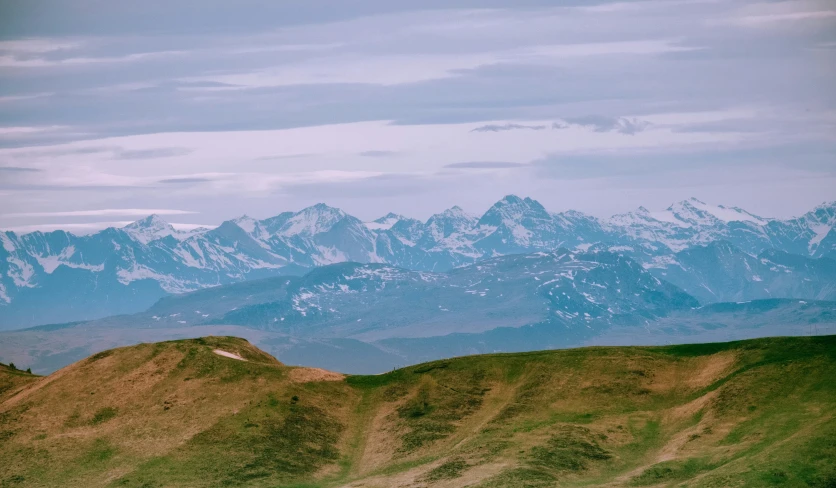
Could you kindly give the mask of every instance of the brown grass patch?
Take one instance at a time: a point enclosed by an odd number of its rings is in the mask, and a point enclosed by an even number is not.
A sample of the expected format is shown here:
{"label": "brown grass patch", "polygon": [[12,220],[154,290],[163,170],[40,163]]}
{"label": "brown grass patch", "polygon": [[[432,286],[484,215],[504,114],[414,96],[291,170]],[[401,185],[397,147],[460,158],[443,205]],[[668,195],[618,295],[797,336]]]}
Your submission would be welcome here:
{"label": "brown grass patch", "polygon": [[345,375],[318,368],[292,368],[289,373],[289,380],[295,383],[302,383],[328,381],[342,381],[345,377]]}

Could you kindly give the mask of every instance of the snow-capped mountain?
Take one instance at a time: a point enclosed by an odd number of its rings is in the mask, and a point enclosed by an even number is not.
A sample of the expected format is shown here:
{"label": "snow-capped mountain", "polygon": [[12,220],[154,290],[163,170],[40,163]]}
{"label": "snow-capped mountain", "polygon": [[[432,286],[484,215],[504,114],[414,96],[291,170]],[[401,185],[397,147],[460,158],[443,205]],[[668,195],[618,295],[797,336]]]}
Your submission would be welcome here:
{"label": "snow-capped mountain", "polygon": [[387,230],[397,223],[406,217],[391,212],[383,217],[382,217],[371,222],[366,222],[367,227],[372,230]]}
{"label": "snow-capped mountain", "polygon": [[280,277],[227,285],[166,298],[140,315],[109,319],[122,326],[146,322],[156,327],[190,325],[233,324],[286,333],[296,337],[348,337],[365,341],[399,337],[420,337],[441,336],[451,333],[479,333],[502,327],[519,327],[541,324],[555,325],[568,334],[584,333],[618,324],[634,324],[698,306],[698,301],[680,289],[655,277],[640,265],[626,256],[605,252],[584,253],[560,249],[554,252],[540,252],[497,257],[442,273],[408,270],[385,264],[340,263],[316,268],[301,277]]}
{"label": "snow-capped mountain", "polygon": [[137,241],[145,244],[169,236],[171,236],[178,240],[183,240],[193,235],[200,234],[209,231],[210,229],[201,227],[188,231],[182,231],[176,229],[157,215],[153,214],[145,218],[130,224],[121,229]]}
{"label": "snow-capped mountain", "polygon": [[692,198],[655,213],[644,208],[603,220],[575,211],[550,213],[536,200],[509,195],[497,202],[481,216],[470,215],[457,206],[422,221],[391,213],[368,223],[323,203],[261,220],[245,216],[225,222],[212,230],[178,231],[158,216],[150,216],[120,229],[110,228],[93,235],[78,236],[62,231],[19,235],[12,232],[0,232],[0,326],[11,327],[78,320],[143,310],[164,295],[270,276],[301,274],[314,267],[340,262],[383,263],[415,271],[442,272],[501,255],[540,251],[550,252],[561,247],[626,254],[659,276],[673,267],[683,259],[681,269],[698,269],[677,253],[723,240],[753,259],[766,251],[778,251],[815,258],[836,255],[836,202],[823,204],[798,218],[783,220],[759,217],[740,208],[710,205]]}
{"label": "snow-capped mountain", "polygon": [[805,298],[813,300],[836,300],[836,261],[828,258],[814,258],[796,255],[773,249],[764,251],[757,257],[743,252],[726,241],[716,241],[704,246],[697,246],[681,251],[664,266],[649,270],[656,276],[680,287],[704,303],[745,301],[772,298]]}

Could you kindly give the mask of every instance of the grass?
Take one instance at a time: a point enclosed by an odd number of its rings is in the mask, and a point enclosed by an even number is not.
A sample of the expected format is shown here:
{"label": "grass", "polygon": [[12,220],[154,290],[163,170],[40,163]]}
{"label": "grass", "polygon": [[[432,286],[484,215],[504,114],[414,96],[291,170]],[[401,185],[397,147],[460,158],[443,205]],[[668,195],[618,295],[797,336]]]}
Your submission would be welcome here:
{"label": "grass", "polygon": [[514,468],[494,477],[479,485],[479,488],[509,488],[513,487],[526,488],[538,488],[554,486],[556,479],[552,474],[540,470],[528,468]]}
{"label": "grass", "polygon": [[530,453],[528,461],[533,466],[558,472],[575,471],[583,471],[589,468],[590,463],[609,460],[613,457],[611,453],[600,446],[596,437],[607,439],[603,434],[597,436],[587,429],[576,426],[566,425],[561,428],[559,432],[553,435],[545,445],[533,447]]}
{"label": "grass", "polygon": [[[441,363],[435,367],[423,367],[413,372],[422,375],[418,382],[415,394],[398,409],[398,414],[409,431],[402,436],[402,444],[399,451],[403,453],[410,453],[451,435],[456,429],[455,423],[474,413],[482,405],[482,398],[488,390],[485,386],[485,374],[481,371],[464,371],[448,370],[446,363]],[[424,374],[433,370],[439,372],[437,377]]]}
{"label": "grass", "polygon": [[429,471],[421,480],[424,481],[431,482],[448,479],[454,479],[460,477],[463,471],[468,468],[468,464],[464,459],[458,458],[454,458]]}
{"label": "grass", "polygon": [[679,461],[668,461],[656,464],[646,469],[639,475],[631,479],[629,484],[632,486],[644,486],[675,481],[681,481],[693,478],[700,473],[711,470],[715,466],[702,459],[691,458]]}
{"label": "grass", "polygon": [[[605,347],[465,357],[427,363],[375,376],[348,376],[344,381],[300,382],[293,379],[289,369],[240,338],[210,337],[114,349],[81,361],[51,381],[0,368],[0,385],[15,383],[0,394],[0,486],[103,486],[136,487],[179,486],[335,487],[359,481],[373,487],[404,484],[482,487],[611,486],[743,486],[836,487],[836,337],[779,338],[716,344],[651,347]],[[219,356],[215,348],[241,355],[246,362]]]}
{"label": "grass", "polygon": [[103,407],[97,411],[93,416],[90,422],[91,425],[97,425],[109,421],[117,416],[117,409],[112,407]]}

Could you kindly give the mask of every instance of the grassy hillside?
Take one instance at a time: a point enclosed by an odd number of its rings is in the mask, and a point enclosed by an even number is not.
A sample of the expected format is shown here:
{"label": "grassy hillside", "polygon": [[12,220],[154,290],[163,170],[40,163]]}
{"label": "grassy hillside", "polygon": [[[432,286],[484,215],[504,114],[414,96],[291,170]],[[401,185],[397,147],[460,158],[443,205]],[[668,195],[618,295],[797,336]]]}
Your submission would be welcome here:
{"label": "grassy hillside", "polygon": [[[836,336],[766,339],[707,345],[599,348],[466,357],[423,364],[376,376],[344,376],[315,369],[286,367],[240,338],[217,337],[141,345],[102,352],[44,378],[29,376],[8,394],[0,393],[0,486],[73,486],[160,487],[164,486],[405,487],[695,486],[704,487],[751,486],[836,487]],[[17,373],[0,368],[0,382]]]}
{"label": "grassy hillside", "polygon": [[36,381],[39,377],[28,372],[16,368],[6,364],[0,363],[0,402],[6,398],[14,395],[31,382]]}

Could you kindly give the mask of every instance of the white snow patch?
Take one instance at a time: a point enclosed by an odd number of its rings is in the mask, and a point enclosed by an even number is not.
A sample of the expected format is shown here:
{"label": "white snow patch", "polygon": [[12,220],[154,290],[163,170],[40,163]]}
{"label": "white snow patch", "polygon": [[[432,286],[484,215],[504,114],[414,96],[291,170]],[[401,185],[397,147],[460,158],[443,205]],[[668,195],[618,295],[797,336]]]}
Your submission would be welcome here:
{"label": "white snow patch", "polygon": [[[8,257],[7,261],[10,265],[8,272],[8,276],[12,279],[16,287],[26,287],[33,288],[36,286],[32,282],[35,272],[33,267],[29,264],[15,257]],[[17,267],[16,272],[11,266]]]}
{"label": "white snow patch", "polygon": [[171,276],[160,274],[145,266],[135,264],[129,269],[121,269],[117,270],[117,280],[124,285],[128,285],[132,282],[144,279],[151,279],[157,281],[166,292],[177,294],[192,291],[201,287],[197,285],[182,280],[178,280]]}
{"label": "white snow patch", "polygon": [[0,284],[0,300],[2,300],[6,302],[7,303],[11,303],[11,298],[7,295],[5,286],[1,282]]}
{"label": "white snow patch", "polygon": [[643,267],[646,269],[655,268],[667,268],[675,265],[679,265],[678,261],[676,261],[675,256],[671,255],[655,256],[651,261],[647,263],[643,263]]}
{"label": "white snow patch", "polygon": [[681,227],[690,227],[689,224],[678,219],[676,217],[670,210],[664,210],[666,211],[650,212],[650,217],[658,221],[663,222],[674,224]]}
{"label": "white snow patch", "polygon": [[98,265],[90,265],[82,263],[75,263],[68,261],[75,254],[75,248],[71,245],[66,248],[58,255],[46,255],[48,256],[32,255],[47,274],[52,274],[58,266],[63,265],[70,268],[83,269],[95,272],[100,272],[104,270],[104,264]]}
{"label": "white snow patch", "polygon": [[245,215],[239,218],[233,220],[233,224],[234,223],[248,234],[252,235],[256,228],[256,221],[252,218]]}
{"label": "white snow patch", "polygon": [[401,219],[397,217],[390,217],[381,221],[371,222],[366,222],[364,223],[367,228],[371,230],[388,230],[398,222]]}
{"label": "white snow patch", "polygon": [[319,252],[319,256],[313,256],[318,266],[319,265],[325,265],[339,263],[349,261],[349,260],[345,253],[333,247],[317,246],[315,247]]}
{"label": "white snow patch", "polygon": [[816,235],[810,240],[808,249],[812,252],[831,230],[831,227],[825,224],[816,224],[809,227]]}
{"label": "white snow patch", "polygon": [[2,241],[3,248],[8,252],[10,253],[15,251],[16,249],[13,242],[5,234],[5,233],[0,232],[0,241]]}
{"label": "white snow patch", "polygon": [[244,358],[237,354],[225,351],[218,349],[216,349],[212,351],[218,355],[225,357],[242,361],[246,361]]}

